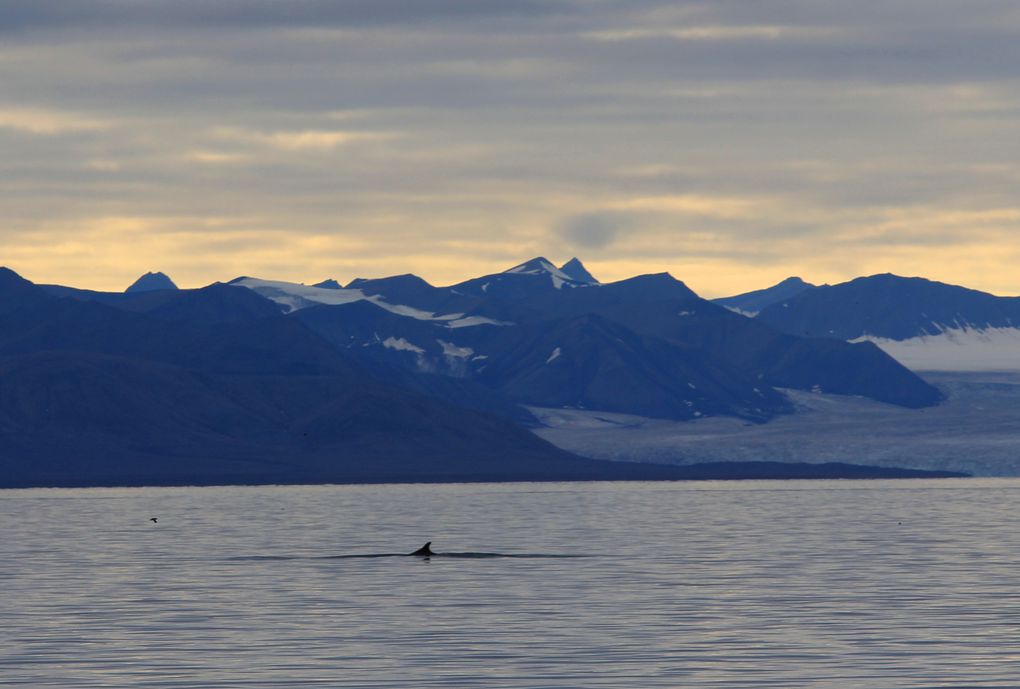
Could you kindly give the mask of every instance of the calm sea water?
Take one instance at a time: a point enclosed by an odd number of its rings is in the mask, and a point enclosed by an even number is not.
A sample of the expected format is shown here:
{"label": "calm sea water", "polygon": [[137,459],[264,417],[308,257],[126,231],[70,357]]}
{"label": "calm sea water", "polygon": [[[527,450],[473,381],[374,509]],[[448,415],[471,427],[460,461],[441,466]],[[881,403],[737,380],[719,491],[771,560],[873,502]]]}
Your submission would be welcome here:
{"label": "calm sea water", "polygon": [[[541,484],[46,490],[0,491],[0,685],[74,687],[1020,687],[1020,479],[932,481]],[[344,558],[331,556],[411,552],[430,539],[436,552],[484,552],[525,557]]]}

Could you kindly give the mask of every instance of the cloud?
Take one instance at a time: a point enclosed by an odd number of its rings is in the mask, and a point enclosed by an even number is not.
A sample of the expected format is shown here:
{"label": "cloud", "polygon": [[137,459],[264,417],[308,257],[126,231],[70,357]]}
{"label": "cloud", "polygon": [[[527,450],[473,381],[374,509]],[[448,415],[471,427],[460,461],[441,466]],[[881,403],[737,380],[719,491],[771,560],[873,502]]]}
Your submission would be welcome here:
{"label": "cloud", "polygon": [[212,134],[217,138],[245,143],[253,143],[287,151],[329,151],[345,145],[363,142],[384,141],[396,138],[398,134],[390,132],[325,129],[284,130],[264,132],[240,128],[219,128]]}
{"label": "cloud", "polygon": [[[249,272],[296,280],[419,271],[435,282],[449,282],[569,247],[609,280],[629,271],[686,273],[705,292],[723,293],[796,272],[816,281],[918,266],[916,255],[935,262],[945,280],[1020,293],[1009,248],[1018,226],[1010,216],[1020,179],[1020,64],[1015,59],[1020,9],[998,0],[845,3],[837,0],[763,0],[759,2],[463,0],[36,0],[0,4],[0,144],[0,239],[5,261],[28,261],[39,279],[117,288],[147,269],[174,268],[189,285]],[[107,230],[111,217],[144,219],[133,230]],[[957,249],[970,260],[945,260]]]}
{"label": "cloud", "polygon": [[626,199],[616,203],[617,207],[629,210],[651,211],[728,219],[743,219],[760,217],[771,210],[776,210],[776,203],[775,199],[759,198],[746,198],[715,195],[682,194],[677,195],[642,197]]}
{"label": "cloud", "polygon": [[0,128],[6,128],[37,135],[57,135],[65,133],[104,129],[109,127],[109,123],[92,117],[53,109],[13,107],[4,108],[0,107]]}
{"label": "cloud", "polygon": [[584,213],[567,218],[559,227],[559,234],[572,248],[583,249],[601,249],[610,245],[615,242],[620,232],[628,223],[628,218],[619,212],[601,211]]}
{"label": "cloud", "polygon": [[185,159],[192,161],[207,164],[234,164],[246,161],[248,159],[245,155],[237,153],[230,153],[206,150],[194,150],[185,154]]}
{"label": "cloud", "polygon": [[0,11],[0,27],[7,31],[55,28],[110,27],[126,26],[170,29],[186,27],[299,27],[396,25],[549,14],[566,8],[565,3],[529,0],[488,0],[481,2],[466,0],[128,0],[127,0],[31,0],[31,2],[5,3]]}
{"label": "cloud", "polygon": [[612,42],[654,39],[669,39],[681,41],[727,41],[747,39],[757,39],[775,41],[787,39],[831,37],[836,33],[834,29],[819,27],[806,27],[771,25],[708,25],[704,26],[689,26],[673,28],[636,28],[594,32],[586,35],[595,40]]}

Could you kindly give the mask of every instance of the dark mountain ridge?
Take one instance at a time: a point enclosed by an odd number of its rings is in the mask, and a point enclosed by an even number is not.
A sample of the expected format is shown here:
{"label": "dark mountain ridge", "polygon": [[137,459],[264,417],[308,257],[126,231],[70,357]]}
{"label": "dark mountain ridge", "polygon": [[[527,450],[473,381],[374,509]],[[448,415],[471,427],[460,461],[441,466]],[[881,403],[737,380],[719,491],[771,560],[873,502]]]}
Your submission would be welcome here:
{"label": "dark mountain ridge", "polygon": [[178,289],[177,285],[166,275],[161,272],[148,272],[140,277],[124,291],[128,293],[162,290],[174,290]]}
{"label": "dark mountain ridge", "polygon": [[753,291],[729,297],[719,298],[711,300],[715,303],[748,316],[755,316],[765,308],[779,302],[790,299],[800,293],[817,287],[797,277],[790,277],[768,288]]}
{"label": "dark mountain ridge", "polygon": [[803,336],[851,340],[866,336],[902,340],[927,335],[936,335],[948,329],[1020,328],[1020,297],[1000,297],[979,291],[920,278],[881,274],[856,279],[837,285],[818,287],[766,308],[758,315],[757,320],[788,333]]}

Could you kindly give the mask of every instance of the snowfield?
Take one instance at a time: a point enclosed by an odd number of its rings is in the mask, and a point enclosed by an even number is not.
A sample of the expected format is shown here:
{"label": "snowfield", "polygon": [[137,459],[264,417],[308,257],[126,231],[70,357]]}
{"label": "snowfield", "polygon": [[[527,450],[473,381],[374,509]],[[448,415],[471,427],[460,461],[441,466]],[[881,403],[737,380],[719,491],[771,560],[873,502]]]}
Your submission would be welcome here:
{"label": "snowfield", "polygon": [[797,412],[759,425],[733,418],[715,417],[682,422],[586,410],[534,408],[530,409],[544,426],[535,431],[539,436],[564,449],[593,458],[623,461],[646,461],[680,464],[713,461],[849,462],[884,466],[961,471],[984,476],[1020,476],[1020,372],[925,373],[923,377],[945,393],[947,400],[937,407],[913,410],[859,398],[788,390],[784,391],[797,406]]}
{"label": "snowfield", "polygon": [[[323,288],[282,281],[266,280],[246,277],[232,282],[231,284],[247,288],[267,298],[288,308],[288,312],[317,305],[341,305],[364,300],[369,301],[394,314],[421,320],[447,320],[432,313],[406,306],[391,304],[381,297],[376,295],[368,296],[358,289],[337,289]],[[463,315],[455,314],[454,319]]]}
{"label": "snowfield", "polygon": [[393,304],[378,295],[366,295],[362,290],[354,288],[343,288],[339,289],[323,288],[288,282],[245,277],[232,281],[231,284],[249,289],[285,307],[287,313],[318,305],[341,305],[361,301],[367,301],[396,315],[424,321],[436,321],[450,328],[461,328],[482,325],[511,325],[513,324],[478,316],[466,316],[462,313],[437,314],[405,305]]}

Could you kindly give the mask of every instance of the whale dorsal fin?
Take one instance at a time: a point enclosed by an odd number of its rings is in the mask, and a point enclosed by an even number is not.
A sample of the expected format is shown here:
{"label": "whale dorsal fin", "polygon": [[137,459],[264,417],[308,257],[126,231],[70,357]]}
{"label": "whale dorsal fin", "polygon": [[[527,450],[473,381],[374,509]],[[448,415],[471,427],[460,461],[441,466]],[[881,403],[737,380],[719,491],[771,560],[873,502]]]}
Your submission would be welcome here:
{"label": "whale dorsal fin", "polygon": [[417,550],[410,554],[413,556],[429,556],[434,554],[431,550],[431,540],[423,546]]}

